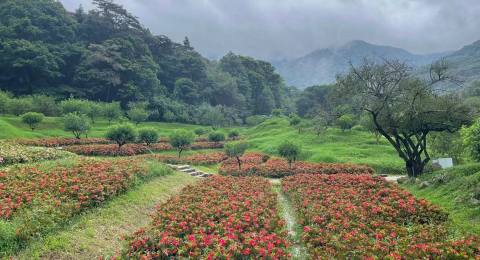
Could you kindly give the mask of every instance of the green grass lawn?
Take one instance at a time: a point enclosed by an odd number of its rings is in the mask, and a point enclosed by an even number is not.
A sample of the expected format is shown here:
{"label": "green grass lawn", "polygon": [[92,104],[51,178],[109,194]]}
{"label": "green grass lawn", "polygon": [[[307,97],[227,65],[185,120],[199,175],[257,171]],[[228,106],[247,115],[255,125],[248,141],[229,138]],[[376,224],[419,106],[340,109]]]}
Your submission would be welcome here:
{"label": "green grass lawn", "polygon": [[146,226],[151,219],[149,215],[154,209],[156,204],[163,202],[186,185],[194,183],[197,179],[186,174],[176,172],[166,176],[156,178],[145,184],[139,186],[113,199],[101,207],[90,210],[79,216],[66,225],[64,230],[50,234],[32,243],[18,254],[14,259],[97,259],[101,256],[112,256],[124,247],[121,235],[128,235],[142,227]]}
{"label": "green grass lawn", "polygon": [[[454,234],[458,235],[471,234],[480,234],[480,205],[474,203],[473,198],[480,200],[480,164],[469,164],[467,165],[457,166],[453,168],[432,173],[420,177],[417,183],[405,183],[402,186],[418,197],[423,198],[441,207],[449,213],[450,226]],[[418,184],[425,181],[431,185],[423,188]]]}
{"label": "green grass lawn", "polygon": [[382,140],[377,144],[374,136],[368,132],[351,130],[345,131],[335,128],[329,128],[325,133],[318,136],[310,129],[306,129],[300,133],[293,127],[289,126],[288,120],[284,118],[273,118],[255,127],[243,130],[243,134],[247,137],[252,149],[272,154],[276,154],[276,149],[281,142],[288,140],[298,143],[302,146],[303,153],[300,159],[315,162],[330,162],[366,164],[376,169],[378,173],[385,173],[390,174],[403,173],[404,163],[398,156],[394,149],[386,140]]}

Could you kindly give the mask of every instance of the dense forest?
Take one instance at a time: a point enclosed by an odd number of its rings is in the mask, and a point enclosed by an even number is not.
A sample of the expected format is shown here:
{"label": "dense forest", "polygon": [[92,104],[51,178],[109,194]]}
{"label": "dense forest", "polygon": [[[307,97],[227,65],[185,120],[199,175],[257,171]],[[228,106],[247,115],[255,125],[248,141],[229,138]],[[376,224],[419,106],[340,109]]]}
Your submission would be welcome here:
{"label": "dense forest", "polygon": [[121,6],[110,0],[92,0],[96,8],[87,12],[80,7],[73,13],[66,11],[62,4],[54,0],[5,0],[0,2],[0,89],[16,96],[33,95],[47,95],[59,100],[71,97],[106,102],[118,101],[124,109],[140,104],[150,110],[150,120],[193,122],[200,112],[220,113],[231,123],[237,123],[252,115],[269,115],[273,109],[284,109],[287,114],[292,108],[290,98],[292,90],[285,86],[281,77],[274,71],[274,67],[267,62],[231,53],[227,54],[218,61],[211,61],[201,56],[190,43],[188,37],[181,43],[177,43],[162,35],[154,35],[131,14]]}

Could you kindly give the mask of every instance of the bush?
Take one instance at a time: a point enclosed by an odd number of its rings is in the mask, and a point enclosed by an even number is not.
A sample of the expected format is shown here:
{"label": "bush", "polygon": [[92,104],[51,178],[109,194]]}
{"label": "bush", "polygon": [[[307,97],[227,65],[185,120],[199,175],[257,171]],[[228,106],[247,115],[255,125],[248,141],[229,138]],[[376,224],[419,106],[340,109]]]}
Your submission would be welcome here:
{"label": "bush", "polygon": [[115,120],[118,120],[120,117],[122,113],[122,111],[119,103],[118,102],[115,102],[111,103],[105,103],[103,109],[104,115],[107,119],[109,123],[110,123]]}
{"label": "bush", "polygon": [[465,128],[464,127],[461,131],[461,135],[463,142],[464,145],[467,149],[472,159],[476,161],[480,161],[480,121],[477,120],[472,126]]}
{"label": "bush", "polygon": [[90,119],[93,124],[95,123],[96,119],[103,116],[104,115],[104,111],[103,106],[99,103],[90,101],[88,105],[89,105],[89,107],[87,115]]}
{"label": "bush", "polygon": [[283,113],[283,110],[281,109],[273,109],[272,112],[272,116],[276,117],[280,117]]}
{"label": "bush", "polygon": [[44,115],[40,113],[33,112],[29,112],[24,114],[23,114],[21,118],[22,122],[29,125],[29,126],[32,130],[32,131],[43,121],[44,117]]}
{"label": "bush", "polygon": [[32,110],[36,112],[41,113],[47,116],[56,116],[60,114],[60,109],[56,102],[54,97],[43,95],[34,95],[31,97],[32,101]]}
{"label": "bush", "polygon": [[228,133],[228,137],[231,139],[235,139],[234,140],[238,138],[240,134],[239,134],[238,130],[232,130]]}
{"label": "bush", "polygon": [[225,154],[229,157],[234,158],[238,161],[237,162],[239,170],[241,170],[241,161],[240,157],[243,156],[243,155],[248,147],[248,144],[244,142],[240,142],[238,143],[227,143],[225,146]]}
{"label": "bush", "polygon": [[207,130],[203,128],[198,128],[194,130],[194,133],[198,136],[200,136],[207,133]]}
{"label": "bush", "polygon": [[9,93],[0,90],[0,114],[4,114],[8,112],[8,105],[10,101],[11,97]]}
{"label": "bush", "polygon": [[69,99],[61,101],[60,104],[61,109],[63,114],[66,115],[71,113],[86,114],[89,112],[89,101],[85,100],[70,98]]}
{"label": "bush", "polygon": [[346,115],[343,115],[337,119],[337,124],[342,130],[343,131],[351,129],[354,125],[354,121],[353,116],[349,114],[344,114]]}
{"label": "bush", "polygon": [[288,162],[290,167],[291,167],[293,161],[294,163],[300,154],[301,150],[301,148],[299,146],[291,142],[287,141],[279,145],[278,150],[279,155],[287,159]]}
{"label": "bush", "polygon": [[133,108],[128,111],[127,114],[128,118],[132,121],[137,125],[142,122],[146,121],[149,115],[147,111],[141,108],[136,107],[138,108]]}
{"label": "bush", "polygon": [[77,139],[80,139],[82,134],[88,135],[87,134],[90,129],[90,125],[87,120],[87,118],[83,115],[82,115],[77,112],[73,113],[70,113],[65,116],[64,117],[64,130],[67,131],[72,132]]}
{"label": "bush", "polygon": [[183,130],[178,130],[174,132],[170,135],[169,143],[173,146],[171,147],[173,147],[178,150],[178,158],[180,158],[182,151],[189,148],[192,143],[193,143],[194,139],[194,134],[190,132]]}
{"label": "bush", "polygon": [[208,139],[209,141],[214,142],[220,142],[225,140],[225,135],[223,133],[219,132],[213,132],[209,134]]}
{"label": "bush", "polygon": [[156,130],[152,128],[143,128],[139,130],[139,137],[140,141],[144,142],[147,146],[150,146],[150,144],[158,142],[159,136]]}
{"label": "bush", "polygon": [[8,113],[18,116],[32,110],[32,103],[31,99],[23,98],[14,98],[9,100],[7,107],[8,107]]}
{"label": "bush", "polygon": [[290,126],[296,126],[300,124],[301,122],[301,118],[297,115],[293,115],[295,114],[291,115],[290,116],[289,122]]}
{"label": "bush", "polygon": [[118,148],[120,149],[121,147],[129,142],[133,142],[136,140],[137,134],[135,130],[131,124],[120,124],[122,125],[117,125],[109,128],[106,134],[106,138],[115,142],[118,144]]}

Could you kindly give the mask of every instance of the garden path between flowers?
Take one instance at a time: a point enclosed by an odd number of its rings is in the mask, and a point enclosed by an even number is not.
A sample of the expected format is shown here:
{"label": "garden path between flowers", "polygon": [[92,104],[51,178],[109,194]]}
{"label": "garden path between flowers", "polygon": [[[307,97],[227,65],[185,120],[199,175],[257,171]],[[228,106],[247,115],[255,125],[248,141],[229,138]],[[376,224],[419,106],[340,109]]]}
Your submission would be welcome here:
{"label": "garden path between flowers", "polygon": [[121,195],[100,207],[87,212],[69,223],[64,230],[48,235],[40,240],[32,243],[14,258],[19,259],[97,259],[101,256],[112,256],[124,247],[122,236],[131,234],[138,229],[147,225],[151,219],[149,215],[155,208],[156,204],[166,201],[171,195],[176,193],[188,184],[194,183],[198,179],[183,173],[175,172],[166,176],[156,178]]}
{"label": "garden path between flowers", "polygon": [[301,239],[302,229],[301,225],[297,222],[295,210],[293,208],[290,201],[282,191],[281,186],[281,181],[278,179],[269,179],[272,185],[274,190],[277,194],[279,207],[279,214],[284,218],[291,243],[290,250],[292,254],[292,259],[310,259],[308,256],[308,252],[304,244]]}

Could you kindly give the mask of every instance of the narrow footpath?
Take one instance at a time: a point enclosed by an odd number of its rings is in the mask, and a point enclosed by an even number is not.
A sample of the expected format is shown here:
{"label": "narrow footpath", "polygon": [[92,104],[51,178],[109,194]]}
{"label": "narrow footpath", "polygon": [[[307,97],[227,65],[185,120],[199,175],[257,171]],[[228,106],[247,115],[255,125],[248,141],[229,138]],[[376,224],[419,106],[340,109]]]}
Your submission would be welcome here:
{"label": "narrow footpath", "polygon": [[291,251],[293,259],[309,259],[308,252],[301,238],[302,231],[302,227],[298,224],[295,211],[292,206],[290,202],[286,196],[282,191],[281,187],[281,183],[279,179],[270,179],[271,184],[272,183],[274,191],[277,193],[278,201],[278,208],[280,216],[284,218],[291,243]]}

